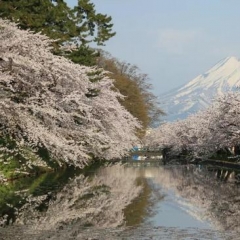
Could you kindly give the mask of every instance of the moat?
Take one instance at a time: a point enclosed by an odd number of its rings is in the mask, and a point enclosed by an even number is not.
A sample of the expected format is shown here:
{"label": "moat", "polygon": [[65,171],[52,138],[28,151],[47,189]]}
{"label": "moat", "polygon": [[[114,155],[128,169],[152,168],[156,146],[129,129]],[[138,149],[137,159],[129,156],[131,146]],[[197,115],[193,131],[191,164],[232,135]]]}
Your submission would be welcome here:
{"label": "moat", "polygon": [[77,171],[73,169],[43,174],[32,178],[25,178],[0,185],[0,239],[8,240],[21,239],[113,239],[237,239],[240,229],[240,189],[238,184],[229,178],[227,182],[217,178],[217,173],[201,166],[188,165],[154,166],[131,166],[124,164],[113,164],[86,171]]}

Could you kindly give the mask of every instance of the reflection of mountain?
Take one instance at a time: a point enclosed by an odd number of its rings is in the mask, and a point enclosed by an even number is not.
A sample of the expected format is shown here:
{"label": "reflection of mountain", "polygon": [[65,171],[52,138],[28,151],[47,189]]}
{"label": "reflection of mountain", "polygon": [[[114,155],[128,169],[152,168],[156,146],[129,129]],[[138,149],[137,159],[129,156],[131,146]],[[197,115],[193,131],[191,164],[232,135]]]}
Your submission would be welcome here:
{"label": "reflection of mountain", "polygon": [[[198,208],[204,209],[204,214],[197,216],[201,218],[203,217],[210,220],[214,224],[217,229],[240,232],[240,207],[239,203],[240,199],[240,189],[238,185],[217,181],[214,174],[211,174],[207,171],[203,169],[199,169],[194,166],[189,167],[185,166],[181,167],[170,167],[166,169],[161,168],[157,169],[153,169],[154,181],[158,183],[164,188],[173,190],[175,194],[180,196],[185,199],[187,203]],[[191,209],[195,209],[192,206]],[[201,212],[195,212],[199,214]]]}
{"label": "reflection of mountain", "polygon": [[[34,239],[39,240],[51,239],[66,240],[74,239],[79,240],[88,239],[111,240],[132,239],[208,239],[237,239],[240,229],[240,214],[239,197],[240,190],[234,185],[223,184],[214,180],[214,176],[208,172],[192,167],[184,167],[178,166],[173,168],[169,166],[165,168],[131,168],[117,165],[103,168],[88,177],[78,176],[68,182],[66,186],[60,189],[59,193],[53,194],[52,190],[46,194],[42,195],[33,194],[25,198],[22,204],[27,203],[17,211],[16,222],[11,226],[0,228],[0,239],[9,240],[19,239],[20,240]],[[162,203],[163,199],[163,188],[173,190],[179,198],[188,204],[187,209],[194,213],[195,209],[199,208],[203,209],[207,217],[213,220],[213,223],[218,223],[219,228],[239,231],[235,237],[229,238],[224,235],[219,238],[219,231],[211,231],[208,229],[182,229],[158,226],[154,227],[146,222],[140,225],[128,228],[122,225],[127,220],[124,216],[123,211],[130,203],[135,205],[135,209],[131,208],[136,214],[143,214],[142,219],[146,216],[143,210],[148,205],[147,200],[141,198],[147,198],[151,195],[151,203],[160,198]],[[142,176],[147,176],[143,183],[149,186],[142,190]],[[154,206],[150,204],[151,210],[155,211]],[[25,196],[24,192],[20,192],[21,196]],[[48,196],[52,196],[49,202]],[[166,216],[171,219],[172,215]],[[115,227],[121,225],[120,229]],[[164,199],[168,199],[166,195]],[[153,181],[158,184],[153,184]]]}
{"label": "reflection of mountain", "polygon": [[219,62],[213,67],[205,73],[198,76],[183,86],[175,89],[165,94],[160,97],[160,101],[162,105],[163,110],[167,113],[166,119],[170,121],[186,118],[190,114],[206,108],[211,103],[214,98],[221,95],[225,92],[235,90],[240,86],[240,61],[234,57],[229,57]]}

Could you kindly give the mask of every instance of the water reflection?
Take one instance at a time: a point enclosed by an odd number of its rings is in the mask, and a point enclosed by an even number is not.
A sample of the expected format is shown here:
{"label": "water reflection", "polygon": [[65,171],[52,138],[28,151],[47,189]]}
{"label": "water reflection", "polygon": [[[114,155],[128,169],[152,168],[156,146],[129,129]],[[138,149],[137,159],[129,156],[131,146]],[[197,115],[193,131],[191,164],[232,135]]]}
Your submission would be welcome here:
{"label": "water reflection", "polygon": [[[135,168],[118,165],[102,167],[90,175],[82,174],[72,175],[66,174],[44,175],[28,183],[24,182],[0,187],[0,222],[4,228],[0,228],[0,239],[61,239],[138,239],[236,239],[235,232],[239,233],[240,209],[239,189],[237,185],[227,183],[217,180],[213,174],[203,169],[199,169],[194,166],[178,166]],[[69,176],[73,177],[69,181]]]}
{"label": "water reflection", "polygon": [[[87,176],[81,175],[76,177],[65,186],[65,187],[55,194],[50,191],[41,195],[30,194],[24,198],[24,204],[17,209],[11,204],[6,204],[15,211],[14,226],[25,226],[25,233],[34,231],[47,232],[64,230],[70,228],[75,232],[80,227],[113,228],[123,226],[125,222],[124,210],[142,191],[142,186],[136,182],[139,175],[138,171],[118,165],[114,165],[99,169],[93,176]],[[7,224],[8,215],[3,213],[1,220],[2,225]],[[23,191],[18,191],[18,195],[25,194]],[[10,210],[7,214],[11,215]]]}
{"label": "water reflection", "polygon": [[169,205],[171,201],[176,203],[174,206],[180,205],[183,209],[196,218],[200,219],[202,221],[206,220],[212,223],[213,227],[217,229],[226,231],[227,230],[240,232],[240,190],[239,185],[217,180],[215,174],[210,172],[205,169],[200,169],[194,166],[178,166],[176,167],[171,167],[147,169],[149,175],[151,173],[153,182],[161,187],[163,191],[173,192],[175,196],[167,201]]}

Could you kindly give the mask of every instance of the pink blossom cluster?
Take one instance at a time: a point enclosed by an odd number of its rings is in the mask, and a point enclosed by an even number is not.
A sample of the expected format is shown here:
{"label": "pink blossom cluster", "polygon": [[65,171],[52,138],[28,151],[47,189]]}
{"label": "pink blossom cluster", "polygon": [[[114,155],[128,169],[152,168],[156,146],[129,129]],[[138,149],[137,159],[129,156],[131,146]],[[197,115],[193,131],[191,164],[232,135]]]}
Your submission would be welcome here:
{"label": "pink blossom cluster", "polygon": [[[0,19],[0,138],[9,137],[15,141],[18,147],[29,147],[34,150],[44,148],[48,150],[52,158],[56,159],[60,164],[65,163],[83,167],[94,157],[108,159],[122,157],[138,140],[134,131],[141,126],[138,122],[117,100],[122,97],[114,88],[112,80],[108,78],[103,70],[99,73],[95,67],[88,67],[72,63],[69,59],[51,54],[51,39],[39,33],[33,33],[29,31],[21,30],[13,23]],[[98,74],[99,81],[91,81],[94,73]],[[88,96],[92,92],[98,93],[94,96]],[[1,148],[2,153],[5,148]]]}
{"label": "pink blossom cluster", "polygon": [[205,156],[214,154],[216,151],[221,150],[232,151],[235,147],[240,145],[240,96],[239,92],[229,92],[215,100],[213,104],[207,109],[192,115],[185,119],[170,123],[171,122],[165,123],[151,131],[150,135],[146,138],[147,145],[153,146],[170,147],[175,153],[179,153],[183,150],[188,150],[186,151],[191,152],[196,156]]}

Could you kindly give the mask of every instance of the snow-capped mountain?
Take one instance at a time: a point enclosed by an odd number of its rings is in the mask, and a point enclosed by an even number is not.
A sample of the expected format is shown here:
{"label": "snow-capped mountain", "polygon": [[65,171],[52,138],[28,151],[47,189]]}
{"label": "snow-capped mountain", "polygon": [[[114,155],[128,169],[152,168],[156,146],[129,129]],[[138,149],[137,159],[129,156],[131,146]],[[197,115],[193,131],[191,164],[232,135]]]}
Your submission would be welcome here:
{"label": "snow-capped mountain", "polygon": [[168,121],[172,121],[185,118],[190,114],[198,111],[207,107],[211,103],[214,98],[223,94],[228,91],[234,91],[239,89],[240,83],[240,61],[235,57],[229,57],[220,61],[213,67],[205,73],[198,76],[186,84],[179,88],[173,90],[165,94],[160,97],[161,106],[167,115],[165,119]]}

